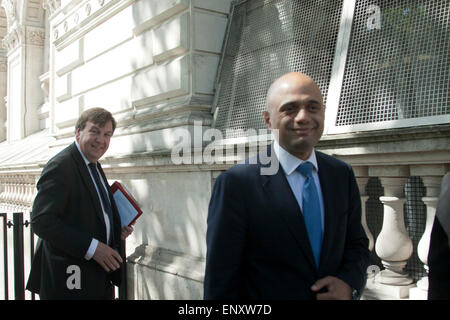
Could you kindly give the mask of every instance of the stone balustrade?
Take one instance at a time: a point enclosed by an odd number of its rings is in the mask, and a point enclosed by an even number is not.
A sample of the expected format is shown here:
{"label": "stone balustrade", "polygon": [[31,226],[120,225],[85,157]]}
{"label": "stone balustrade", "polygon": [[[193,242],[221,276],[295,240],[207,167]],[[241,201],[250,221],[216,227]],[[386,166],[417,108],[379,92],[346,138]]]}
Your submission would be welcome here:
{"label": "stone balustrade", "polygon": [[36,191],[35,184],[38,178],[34,175],[22,174],[15,174],[11,175],[0,175],[0,212],[30,212],[32,204]]}
{"label": "stone balustrade", "polygon": [[[438,164],[434,165],[403,165],[381,166],[367,166],[353,167],[361,194],[362,208],[362,223],[369,240],[369,250],[381,260],[381,265],[372,265],[368,272],[368,281],[365,295],[366,299],[408,299],[421,300],[427,298],[428,280],[426,276],[428,270],[427,261],[430,239],[442,178],[449,169],[449,164]],[[371,224],[368,220],[366,206],[369,196],[366,190],[369,179],[377,179],[383,190],[383,195],[378,197],[382,210],[378,214],[382,216],[382,226],[378,234],[374,234],[370,228]],[[415,202],[413,206],[406,206],[407,198],[405,192],[406,187],[411,177],[416,177],[415,184],[420,183],[425,192],[425,196],[421,195],[418,188],[413,188],[411,196],[422,203]],[[414,264],[414,256],[418,257],[423,265],[425,275],[418,282],[406,270],[407,264]],[[414,224],[415,230],[410,230],[405,227],[405,221],[408,217]],[[424,213],[419,210],[419,205],[424,205],[426,209]],[[412,240],[412,236],[421,240],[415,245]],[[409,208],[409,212],[405,212],[405,208]],[[418,238],[418,230],[422,230],[420,234]],[[371,274],[375,269],[377,274]]]}

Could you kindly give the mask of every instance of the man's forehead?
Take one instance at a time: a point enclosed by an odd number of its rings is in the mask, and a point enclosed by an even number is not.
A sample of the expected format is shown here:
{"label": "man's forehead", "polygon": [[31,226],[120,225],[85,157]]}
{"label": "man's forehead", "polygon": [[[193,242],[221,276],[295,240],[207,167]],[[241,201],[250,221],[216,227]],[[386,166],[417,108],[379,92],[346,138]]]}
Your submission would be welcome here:
{"label": "man's forehead", "polygon": [[86,123],[86,127],[89,127],[93,129],[104,129],[113,131],[112,130],[112,123],[109,119],[104,125],[102,125],[99,123],[95,123],[91,121],[87,121]]}
{"label": "man's forehead", "polygon": [[309,76],[299,73],[290,73],[277,79],[270,87],[268,91],[267,98],[268,102],[274,98],[281,95],[292,94],[306,94],[311,95],[315,99],[319,101],[323,101],[322,93],[317,85]]}
{"label": "man's forehead", "polygon": [[323,99],[320,91],[315,88],[315,86],[303,86],[285,86],[279,87],[279,89],[272,92],[271,96],[269,101],[271,101],[277,104],[283,104],[291,102],[294,103],[314,103],[323,104]]}

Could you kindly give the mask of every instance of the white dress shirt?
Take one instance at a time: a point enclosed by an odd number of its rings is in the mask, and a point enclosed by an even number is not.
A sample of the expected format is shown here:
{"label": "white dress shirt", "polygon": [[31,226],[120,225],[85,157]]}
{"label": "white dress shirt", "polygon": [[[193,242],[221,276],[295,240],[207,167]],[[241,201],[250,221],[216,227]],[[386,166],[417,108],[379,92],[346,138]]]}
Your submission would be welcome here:
{"label": "white dress shirt", "polygon": [[[110,235],[110,223],[108,215],[105,211],[103,205],[101,196],[91,172],[91,171],[88,165],[90,163],[84,155],[80,148],[80,147],[77,141],[75,141],[76,146],[82,157],[86,165],[88,171],[90,175],[100,201],[104,217],[106,228],[107,239],[107,243],[109,243]],[[86,254],[85,257],[86,260],[90,260],[94,254],[96,249],[98,245],[98,240],[94,238],[93,238]],[[105,185],[105,183],[102,178],[100,178],[101,181],[105,190],[108,190]],[[102,177],[101,176],[99,172],[99,177]],[[109,197],[108,193],[105,194]],[[95,169],[98,171],[98,168]]]}
{"label": "white dress shirt", "polygon": [[[303,188],[306,178],[300,173],[295,169],[304,161],[294,156],[280,146],[278,142],[274,138],[274,151],[285,174],[288,182],[293,193],[302,211],[303,211],[302,194]],[[314,168],[312,173],[314,180],[318,193],[320,204],[321,217],[322,227],[322,235],[324,230],[324,208],[323,197],[319,178],[318,173],[319,167],[318,169],[317,161],[315,153],[315,148],[310,157],[306,160],[312,163]]]}

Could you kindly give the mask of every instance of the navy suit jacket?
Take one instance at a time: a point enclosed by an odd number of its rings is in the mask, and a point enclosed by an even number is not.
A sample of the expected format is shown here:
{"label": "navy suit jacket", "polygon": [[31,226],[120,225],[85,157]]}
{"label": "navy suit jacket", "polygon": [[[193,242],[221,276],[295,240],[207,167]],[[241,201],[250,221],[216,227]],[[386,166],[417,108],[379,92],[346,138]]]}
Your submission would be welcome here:
{"label": "navy suit jacket", "polygon": [[428,299],[431,300],[450,300],[450,172],[443,177],[441,191],[431,235],[429,252],[428,256],[429,274],[428,276],[429,280]]}
{"label": "navy suit jacket", "polygon": [[[366,270],[369,264],[368,240],[361,224],[361,204],[359,192],[351,167],[342,161],[316,151],[320,180],[324,202],[324,235],[319,268],[316,268],[304,221],[298,204],[281,167],[275,175],[261,175],[261,169],[269,166],[261,154],[255,159],[236,165],[218,177],[215,183],[209,205],[207,235],[207,251],[204,290],[204,299],[315,299],[315,295],[310,288],[318,279],[331,275],[343,280],[353,288],[362,292],[366,282]],[[270,145],[267,151],[268,159],[277,165],[278,161]]]}
{"label": "navy suit jacket", "polygon": [[[50,160],[44,168],[37,184],[38,192],[34,201],[31,216],[31,224],[34,232],[42,239],[38,245],[34,256],[27,286],[28,290],[40,294],[41,298],[52,299],[99,299],[108,298],[112,288],[111,281],[116,285],[120,285],[121,277],[121,269],[109,274],[93,259],[88,260],[84,258],[93,237],[106,244],[106,230],[104,218],[99,198],[87,167],[74,142]],[[114,241],[110,246],[121,252],[121,243],[120,239],[121,227],[117,208],[110,190],[108,190],[113,210],[113,227],[111,231]],[[80,267],[81,283],[81,289],[68,288],[67,279],[75,273],[68,273],[68,268],[71,264]],[[99,170],[103,179],[107,181],[103,171],[100,166]]]}

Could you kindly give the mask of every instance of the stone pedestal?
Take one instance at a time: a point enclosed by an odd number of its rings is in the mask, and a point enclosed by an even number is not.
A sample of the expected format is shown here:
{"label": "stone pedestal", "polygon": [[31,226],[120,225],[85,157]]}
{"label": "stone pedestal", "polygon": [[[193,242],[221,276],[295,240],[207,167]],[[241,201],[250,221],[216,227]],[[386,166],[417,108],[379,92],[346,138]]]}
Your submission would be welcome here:
{"label": "stone pedestal", "polygon": [[[427,275],[429,270],[427,261],[429,250],[432,227],[434,222],[440,189],[440,185],[442,179],[440,174],[444,174],[445,172],[444,168],[440,166],[431,166],[426,168],[428,174],[434,174],[431,176],[422,176],[423,183],[426,188],[426,196],[421,199],[427,207],[426,216],[426,221],[425,230],[418,244],[417,250],[419,259],[423,262]],[[410,289],[410,299],[417,300],[426,300],[428,296],[428,276],[425,276],[417,282],[417,288]],[[434,171],[438,170],[438,172]]]}
{"label": "stone pedestal", "polygon": [[376,278],[373,280],[368,280],[366,287],[364,291],[364,300],[407,300],[410,294],[410,292],[415,285],[413,284],[402,286],[393,286],[380,284]]}
{"label": "stone pedestal", "polygon": [[390,197],[380,197],[381,202],[384,204],[384,211],[383,226],[376,243],[376,250],[377,254],[382,260],[383,265],[386,269],[377,276],[380,283],[390,285],[397,285],[402,286],[411,284],[413,282],[403,270],[407,262],[413,251],[413,245],[411,240],[408,236],[406,232],[403,216],[403,206],[406,201],[404,198]]}
{"label": "stone pedestal", "polygon": [[409,289],[414,286],[413,281],[404,270],[405,266],[413,251],[413,244],[406,231],[404,220],[404,205],[406,201],[403,190],[404,185],[406,181],[406,177],[380,177],[386,196],[379,197],[384,206],[383,224],[382,229],[376,241],[375,248],[377,254],[380,258],[385,269],[376,276],[377,290],[380,290],[386,294],[398,298],[407,298],[409,295]]}

